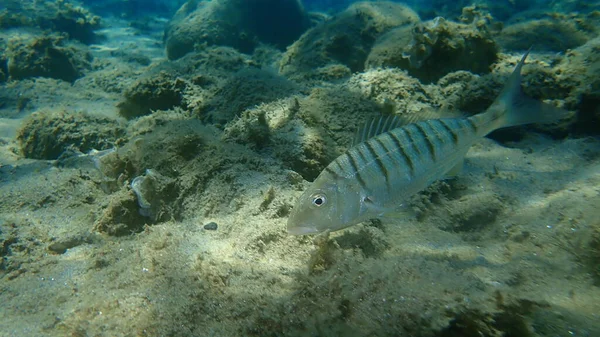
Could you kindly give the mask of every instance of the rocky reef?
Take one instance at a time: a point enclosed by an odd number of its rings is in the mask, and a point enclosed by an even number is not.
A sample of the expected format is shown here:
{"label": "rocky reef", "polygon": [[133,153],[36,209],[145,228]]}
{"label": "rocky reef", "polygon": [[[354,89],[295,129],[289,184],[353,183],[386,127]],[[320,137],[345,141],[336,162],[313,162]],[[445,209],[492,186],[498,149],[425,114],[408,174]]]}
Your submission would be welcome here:
{"label": "rocky reef", "polygon": [[299,2],[295,0],[224,0],[220,1],[203,2],[191,1],[186,3],[176,13],[166,29],[165,36],[167,55],[169,59],[177,59],[189,52],[196,50],[200,50],[206,46],[228,46],[245,53],[250,53],[261,43],[271,44],[280,48],[284,48],[295,40],[309,27],[310,21]]}
{"label": "rocky reef", "polygon": [[55,32],[67,34],[71,38],[84,43],[93,43],[97,38],[95,31],[101,26],[101,20],[99,16],[93,14],[85,8],[76,5],[67,0],[47,1],[21,0],[6,0],[5,9],[0,11],[0,28],[22,28],[49,30]]}
{"label": "rocky reef", "polygon": [[6,60],[6,70],[10,78],[16,80],[37,77],[45,77],[59,79],[69,82],[73,82],[77,79],[83,76],[84,72],[91,68],[92,55],[88,51],[85,46],[70,43],[60,36],[52,35],[40,37],[28,36],[22,38],[17,38],[9,40],[5,54]]}
{"label": "rocky reef", "polygon": [[410,26],[420,21],[418,15],[410,8],[400,4],[385,2],[361,2],[354,4],[344,11],[318,25],[307,32],[292,45],[288,49],[281,59],[279,72],[289,77],[301,79],[308,76],[321,77],[323,72],[330,72],[331,66],[340,65],[348,68],[350,72],[362,71],[366,60],[377,38],[394,28],[400,26]]}

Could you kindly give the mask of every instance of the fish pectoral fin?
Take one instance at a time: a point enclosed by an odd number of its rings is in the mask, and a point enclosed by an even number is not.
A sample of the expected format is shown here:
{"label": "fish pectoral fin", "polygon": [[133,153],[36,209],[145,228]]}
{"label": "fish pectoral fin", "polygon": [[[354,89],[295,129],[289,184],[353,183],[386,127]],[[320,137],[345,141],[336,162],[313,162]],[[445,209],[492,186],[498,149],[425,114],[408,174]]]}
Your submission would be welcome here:
{"label": "fish pectoral fin", "polygon": [[363,200],[363,205],[373,213],[380,215],[386,212],[388,210],[375,202],[377,201],[371,196],[365,196]]}
{"label": "fish pectoral fin", "polygon": [[464,159],[457,164],[453,167],[445,174],[445,178],[451,178],[456,176],[460,174],[464,165]]}

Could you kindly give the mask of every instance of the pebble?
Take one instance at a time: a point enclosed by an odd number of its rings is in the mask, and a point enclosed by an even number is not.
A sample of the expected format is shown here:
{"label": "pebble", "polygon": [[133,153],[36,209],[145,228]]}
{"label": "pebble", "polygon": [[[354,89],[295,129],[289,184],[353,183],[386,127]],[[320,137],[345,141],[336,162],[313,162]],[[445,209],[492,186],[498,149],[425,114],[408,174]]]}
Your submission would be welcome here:
{"label": "pebble", "polygon": [[204,228],[206,230],[217,230],[218,226],[217,223],[213,222],[210,222],[206,224],[205,223]]}

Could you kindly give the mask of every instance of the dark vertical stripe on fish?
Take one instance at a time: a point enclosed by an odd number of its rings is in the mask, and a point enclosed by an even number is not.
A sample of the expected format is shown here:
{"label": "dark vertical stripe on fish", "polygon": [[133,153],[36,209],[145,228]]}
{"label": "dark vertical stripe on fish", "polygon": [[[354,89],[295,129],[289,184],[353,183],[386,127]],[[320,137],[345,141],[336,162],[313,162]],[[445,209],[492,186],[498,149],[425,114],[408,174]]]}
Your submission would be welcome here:
{"label": "dark vertical stripe on fish", "polygon": [[339,174],[333,169],[328,166],[326,168],[325,166],[325,171],[326,171],[332,175],[336,180],[340,178],[340,174]]}
{"label": "dark vertical stripe on fish", "polygon": [[368,155],[363,152],[363,150],[364,146],[360,145],[354,148],[355,152],[357,152],[359,156],[358,160],[362,161],[357,163],[360,164],[364,167],[370,160],[368,157]]}
{"label": "dark vertical stripe on fish", "polygon": [[438,154],[443,152],[443,145],[450,140],[448,138],[444,132],[446,130],[441,129],[438,125],[432,122],[432,120],[427,120],[422,123],[420,123],[427,136],[433,144],[435,159],[437,159]]}
{"label": "dark vertical stripe on fish", "polygon": [[435,146],[430,138],[427,134],[427,132],[423,126],[419,123],[416,123],[412,125],[414,125],[415,129],[419,131],[426,144],[427,147],[430,153],[432,160],[436,160]]}
{"label": "dark vertical stripe on fish", "polygon": [[399,152],[402,156],[406,163],[410,169],[411,176],[413,176],[414,175],[415,167],[413,162],[409,155],[406,153],[405,149],[402,144],[402,143],[395,134],[394,132],[388,132],[387,134],[398,149]]}
{"label": "dark vertical stripe on fish", "polygon": [[365,182],[361,176],[359,171],[358,169],[358,165],[356,160],[352,154],[351,151],[347,151],[346,154],[351,165],[353,170],[353,172],[362,188],[366,189],[366,185]]}
{"label": "dark vertical stripe on fish", "polygon": [[436,151],[441,150],[442,147],[444,143],[446,143],[448,138],[445,132],[446,130],[442,127],[440,127],[436,120],[428,120],[423,123],[432,131],[428,134],[433,134],[438,142],[437,146]]}
{"label": "dark vertical stripe on fish", "polygon": [[338,169],[339,173],[340,176],[344,176],[347,175],[346,169],[341,165],[340,160],[335,160],[334,162],[336,165]]}
{"label": "dark vertical stripe on fish", "polygon": [[421,155],[421,149],[417,146],[416,145],[415,138],[416,140],[415,134],[413,134],[409,124],[409,126],[399,129],[400,132],[404,132],[407,138],[408,142],[414,150],[417,155]]}
{"label": "dark vertical stripe on fish", "polygon": [[477,133],[478,129],[478,128],[475,122],[470,118],[465,118],[464,120],[469,126],[472,129],[473,133]]}
{"label": "dark vertical stripe on fish", "polygon": [[378,144],[382,147],[383,151],[387,154],[384,159],[384,164],[388,167],[388,171],[392,173],[392,178],[394,177],[393,172],[400,168],[401,169],[408,169],[407,161],[402,158],[404,156],[399,153],[401,150],[397,146],[390,136],[384,133],[382,136],[373,139],[376,139]]}
{"label": "dark vertical stripe on fish", "polygon": [[445,120],[441,119],[442,120],[436,120],[446,131],[451,137],[453,141],[453,142],[456,146],[458,143],[458,136],[454,131],[447,123]]}
{"label": "dark vertical stripe on fish", "polygon": [[[372,144],[372,141],[369,141],[365,142],[366,147],[370,152],[376,163],[379,169],[384,176],[388,190],[390,189],[389,173],[382,160],[375,149]],[[381,144],[381,141],[380,141],[377,137],[371,140],[376,141]]]}

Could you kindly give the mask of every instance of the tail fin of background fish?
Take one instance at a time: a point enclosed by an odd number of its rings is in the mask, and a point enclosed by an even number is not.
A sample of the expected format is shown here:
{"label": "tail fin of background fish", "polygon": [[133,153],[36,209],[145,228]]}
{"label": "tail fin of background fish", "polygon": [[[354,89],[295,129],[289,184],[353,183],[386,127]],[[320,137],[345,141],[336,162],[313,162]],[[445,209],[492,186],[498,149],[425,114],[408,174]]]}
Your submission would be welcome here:
{"label": "tail fin of background fish", "polygon": [[521,87],[521,70],[530,51],[526,52],[514,70],[502,91],[494,103],[484,115],[488,115],[492,122],[492,129],[534,123],[551,123],[569,116],[569,112],[565,110],[529,97],[524,94]]}

